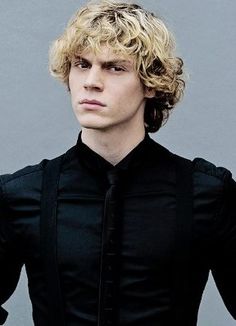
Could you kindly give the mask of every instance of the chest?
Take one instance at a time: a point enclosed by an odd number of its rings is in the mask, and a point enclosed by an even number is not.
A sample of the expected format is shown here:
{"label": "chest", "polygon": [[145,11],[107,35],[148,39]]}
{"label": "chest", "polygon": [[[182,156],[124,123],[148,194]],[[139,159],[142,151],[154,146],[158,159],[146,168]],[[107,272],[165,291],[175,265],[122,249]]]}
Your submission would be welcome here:
{"label": "chest", "polygon": [[87,270],[98,269],[100,259],[104,248],[103,244],[104,234],[108,229],[107,219],[111,219],[114,214],[117,221],[117,238],[121,260],[123,264],[131,264],[155,271],[161,267],[165,269],[170,262],[172,252],[174,244],[175,225],[176,219],[176,199],[172,191],[151,191],[153,192],[126,193],[120,196],[115,206],[111,209],[109,201],[104,197],[75,196],[60,198],[58,202],[58,210],[57,214],[58,224],[58,252],[61,265],[73,265],[86,274]]}

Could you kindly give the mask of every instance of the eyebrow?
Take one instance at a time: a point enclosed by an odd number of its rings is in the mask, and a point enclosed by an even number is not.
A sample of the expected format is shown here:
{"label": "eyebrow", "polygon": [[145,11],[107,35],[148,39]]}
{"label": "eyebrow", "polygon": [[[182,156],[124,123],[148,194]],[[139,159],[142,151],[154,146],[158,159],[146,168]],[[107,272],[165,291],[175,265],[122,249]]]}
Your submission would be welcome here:
{"label": "eyebrow", "polygon": [[[132,64],[133,63],[129,60],[121,59],[113,59],[115,60],[105,61],[101,61],[99,62],[103,65],[101,66],[106,66],[120,64],[126,64],[131,66]],[[84,60],[86,62],[90,64],[92,63],[87,59],[79,55],[76,55],[74,56],[75,60],[78,59]]]}

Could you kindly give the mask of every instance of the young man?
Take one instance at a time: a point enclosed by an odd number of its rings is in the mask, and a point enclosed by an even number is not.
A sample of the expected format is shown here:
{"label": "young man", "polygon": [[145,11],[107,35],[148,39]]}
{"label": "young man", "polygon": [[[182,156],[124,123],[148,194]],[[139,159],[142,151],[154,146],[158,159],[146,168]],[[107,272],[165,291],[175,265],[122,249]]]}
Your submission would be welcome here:
{"label": "young man", "polygon": [[[235,211],[236,183],[227,169],[218,167],[203,159],[197,158],[192,161],[179,157],[151,139],[148,133],[157,131],[167,119],[170,111],[181,98],[184,88],[182,73],[183,61],[174,55],[174,40],[162,21],[153,14],[134,4],[101,1],[97,4],[91,3],[80,10],[70,22],[63,35],[53,43],[50,54],[50,72],[65,83],[70,93],[73,109],[81,127],[77,144],[58,158],[27,167],[10,175],[1,175],[0,205],[0,304],[4,303],[11,295],[16,287],[22,266],[26,267],[33,310],[33,318],[36,326],[57,325],[77,326],[102,325],[168,326],[173,325],[196,326],[198,309],[210,269],[229,313],[236,319],[236,215]],[[0,324],[4,324],[7,314],[2,307],[0,313]]]}

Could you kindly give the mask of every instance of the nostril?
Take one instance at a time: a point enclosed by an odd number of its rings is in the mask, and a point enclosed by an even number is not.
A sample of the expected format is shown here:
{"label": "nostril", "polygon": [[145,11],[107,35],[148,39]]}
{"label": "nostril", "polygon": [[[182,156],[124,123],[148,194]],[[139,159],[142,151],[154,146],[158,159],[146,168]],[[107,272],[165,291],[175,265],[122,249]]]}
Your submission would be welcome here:
{"label": "nostril", "polygon": [[86,82],[85,84],[84,82],[84,87],[85,89],[94,90],[100,91],[103,90],[103,84],[99,82],[90,83]]}

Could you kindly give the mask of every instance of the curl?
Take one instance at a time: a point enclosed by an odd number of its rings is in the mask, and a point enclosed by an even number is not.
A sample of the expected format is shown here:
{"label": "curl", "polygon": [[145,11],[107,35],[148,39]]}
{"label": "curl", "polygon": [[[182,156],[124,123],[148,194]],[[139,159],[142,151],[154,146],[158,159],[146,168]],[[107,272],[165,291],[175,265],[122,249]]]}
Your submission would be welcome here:
{"label": "curl", "polygon": [[51,75],[63,82],[69,87],[69,74],[72,60],[75,54],[81,53],[88,50],[99,52],[104,44],[109,47],[116,53],[134,57],[135,68],[144,87],[155,89],[155,97],[147,100],[144,117],[145,127],[148,132],[155,132],[167,121],[171,111],[183,96],[185,85],[183,74],[183,60],[175,55],[175,41],[173,36],[160,18],[136,4],[122,3],[109,0],[103,0],[98,3],[91,3],[79,10],[69,22],[63,34],[57,39],[53,43],[50,48],[49,61],[49,68]]}

